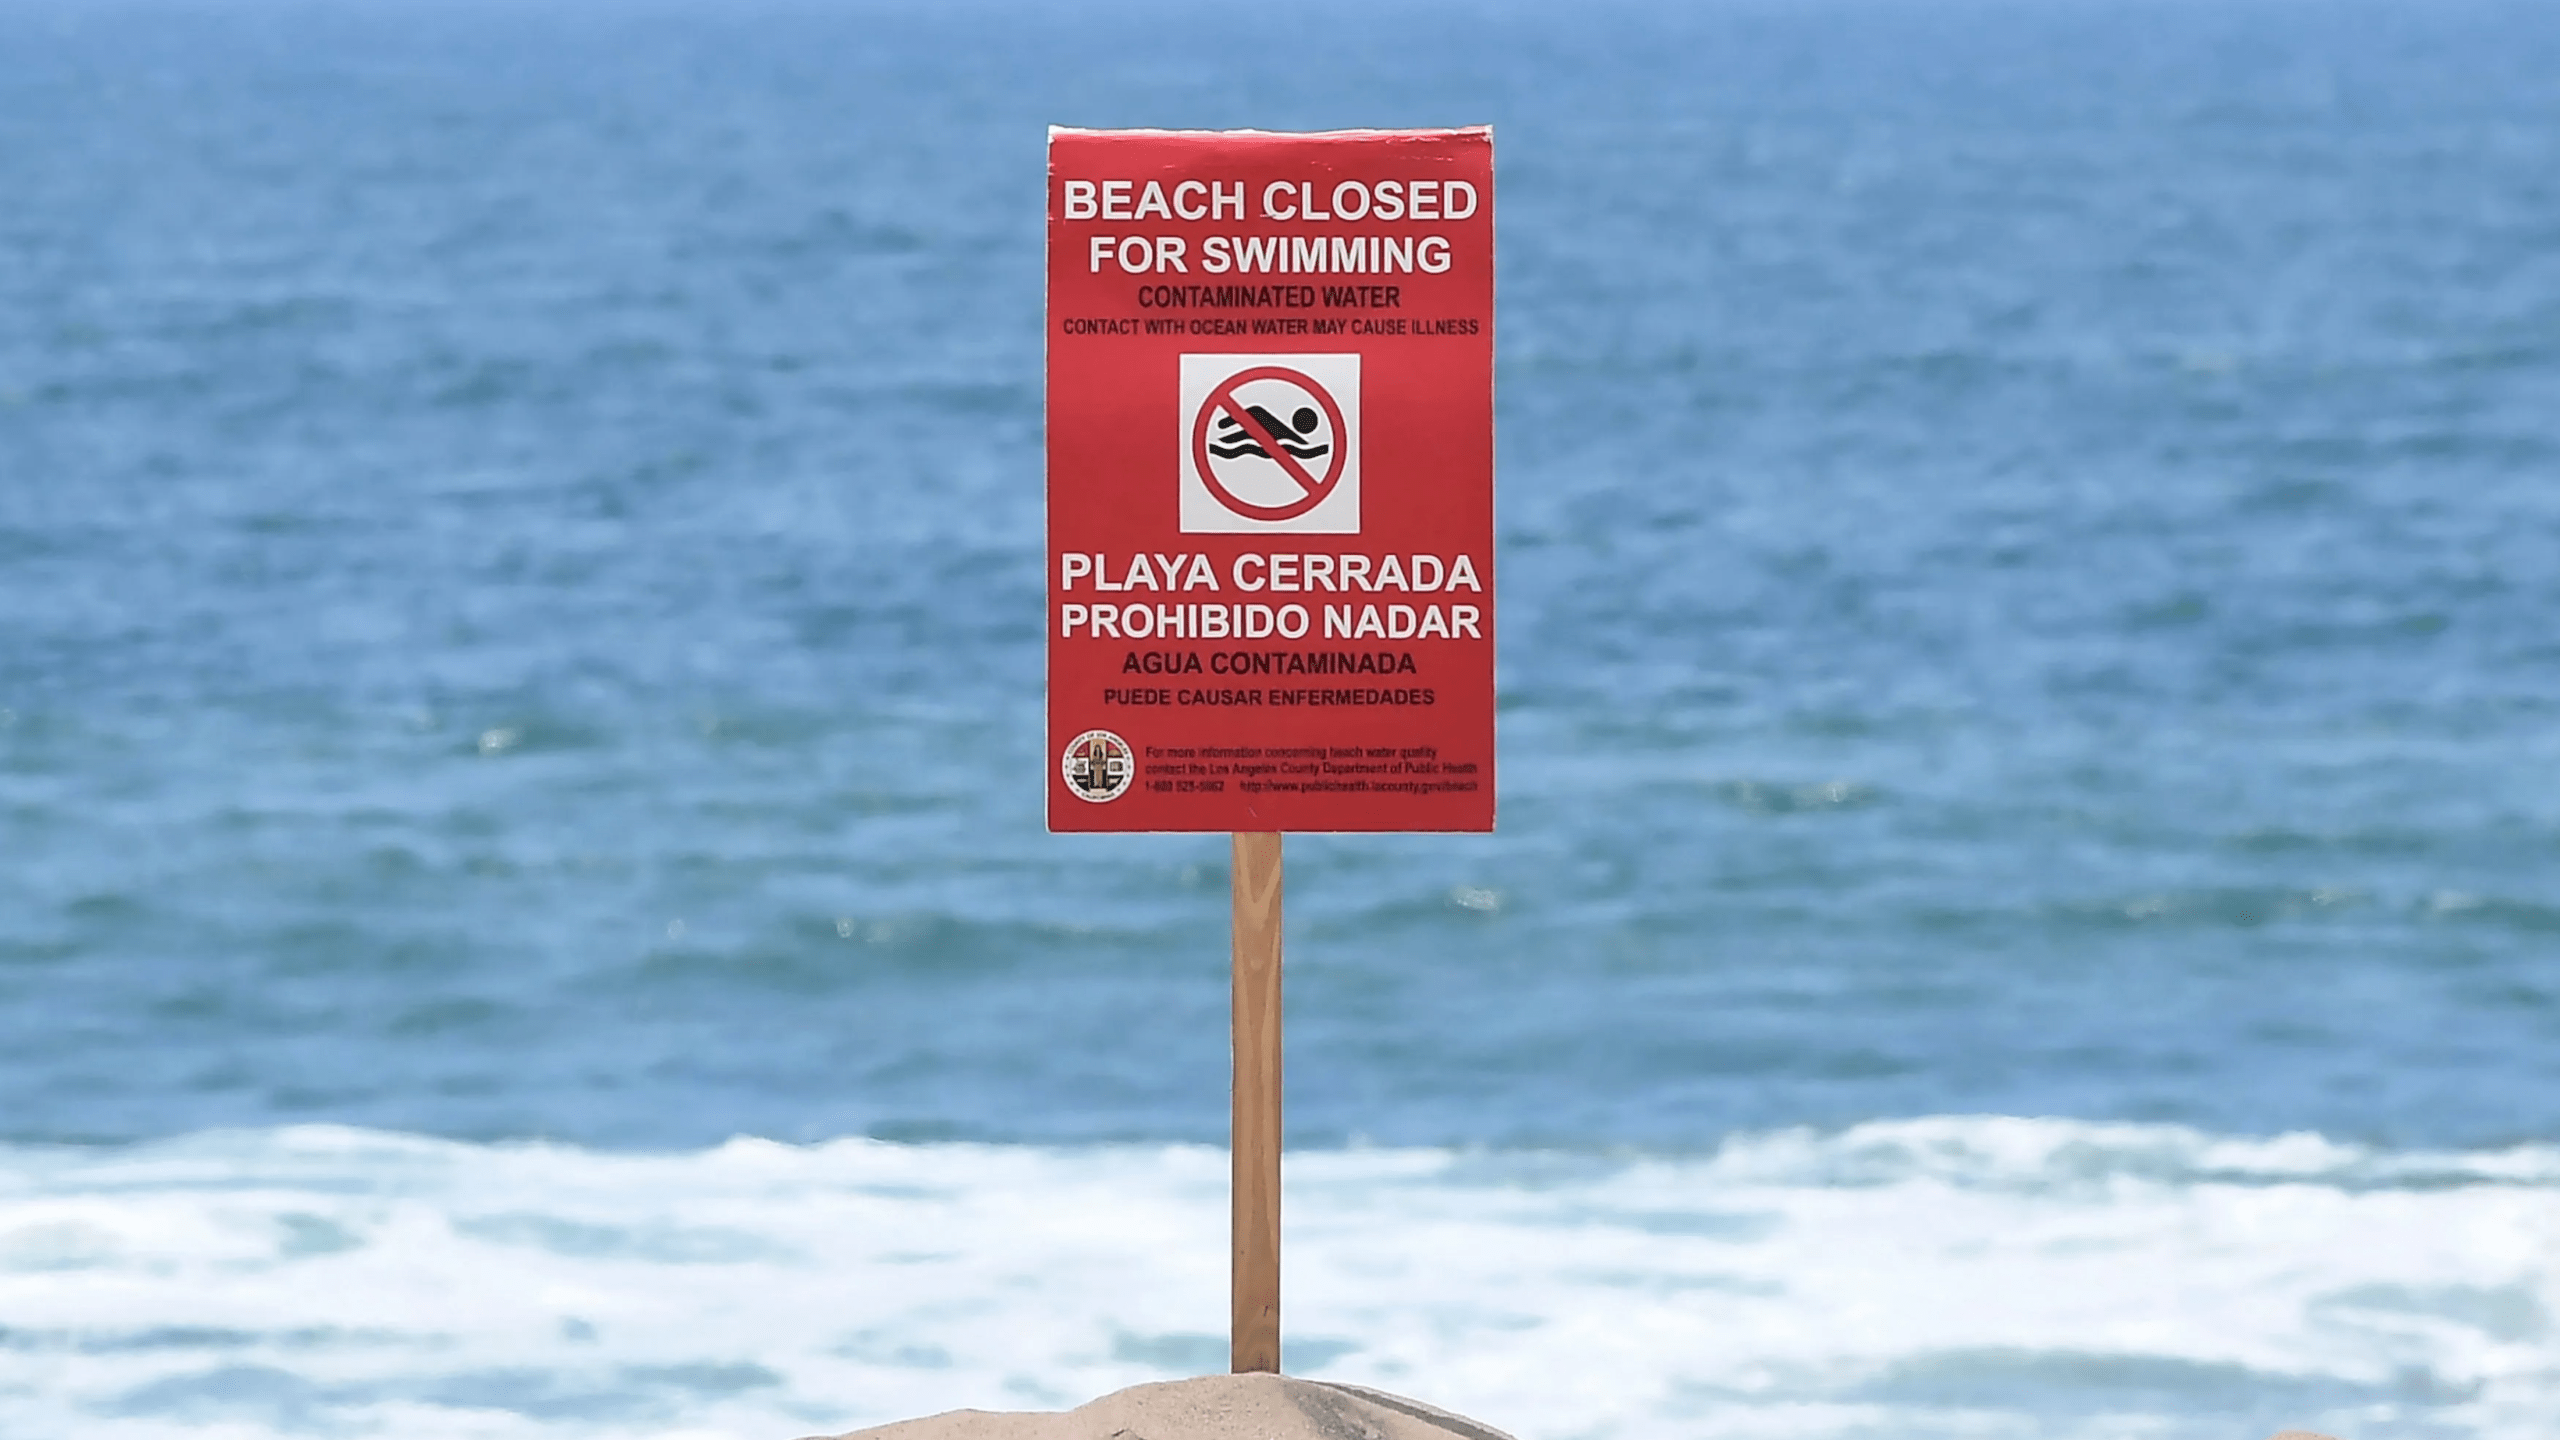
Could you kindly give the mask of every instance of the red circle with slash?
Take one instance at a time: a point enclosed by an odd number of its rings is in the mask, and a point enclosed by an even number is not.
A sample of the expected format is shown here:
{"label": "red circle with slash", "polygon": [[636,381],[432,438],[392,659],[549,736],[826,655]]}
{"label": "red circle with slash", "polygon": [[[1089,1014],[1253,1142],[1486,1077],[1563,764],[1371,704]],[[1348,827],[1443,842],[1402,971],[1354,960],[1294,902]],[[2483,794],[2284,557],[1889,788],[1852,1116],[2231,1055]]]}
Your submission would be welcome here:
{"label": "red circle with slash", "polygon": [[[1192,456],[1195,469],[1212,496],[1233,512],[1250,519],[1276,522],[1306,514],[1331,495],[1346,466],[1348,432],[1336,401],[1322,385],[1298,370],[1266,364],[1241,370],[1220,382],[1201,405],[1192,428]],[[1301,388],[1323,408],[1334,442],[1323,477],[1315,476],[1262,425],[1235,393],[1242,385],[1264,379],[1279,380]],[[1243,436],[1254,441],[1304,493],[1298,499],[1276,506],[1264,506],[1247,501],[1227,490],[1212,467],[1207,443],[1213,420],[1222,411],[1232,415],[1242,428]]]}

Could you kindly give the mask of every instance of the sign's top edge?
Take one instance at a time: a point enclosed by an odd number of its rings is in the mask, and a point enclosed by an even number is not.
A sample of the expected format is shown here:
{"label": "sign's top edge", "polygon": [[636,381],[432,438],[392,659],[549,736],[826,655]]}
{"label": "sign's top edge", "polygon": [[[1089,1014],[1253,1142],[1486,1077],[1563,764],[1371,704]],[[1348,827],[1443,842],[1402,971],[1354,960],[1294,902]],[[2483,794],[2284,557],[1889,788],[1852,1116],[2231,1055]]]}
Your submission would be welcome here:
{"label": "sign's top edge", "polygon": [[1050,125],[1047,133],[1052,140],[1063,136],[1304,140],[1364,138],[1412,138],[1491,137],[1494,127],[1488,125],[1424,128],[1354,128],[1317,131],[1283,131],[1248,128],[1222,130],[1155,128],[1113,129]]}

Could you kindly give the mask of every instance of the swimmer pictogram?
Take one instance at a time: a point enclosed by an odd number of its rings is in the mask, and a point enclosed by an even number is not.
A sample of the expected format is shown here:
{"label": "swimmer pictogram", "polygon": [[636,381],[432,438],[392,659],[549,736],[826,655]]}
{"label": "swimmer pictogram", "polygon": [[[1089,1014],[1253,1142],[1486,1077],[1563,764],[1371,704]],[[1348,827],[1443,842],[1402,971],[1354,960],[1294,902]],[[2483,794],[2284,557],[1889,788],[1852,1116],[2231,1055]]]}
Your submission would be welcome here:
{"label": "swimmer pictogram", "polygon": [[[1286,422],[1259,404],[1244,407],[1251,423],[1232,412],[1231,407],[1223,408],[1217,418],[1218,439],[1212,441],[1207,449],[1212,456],[1228,460],[1249,454],[1270,459],[1275,448],[1303,462],[1329,453],[1330,445],[1308,443],[1303,437],[1314,436],[1323,419],[1313,407],[1300,406]],[[1276,447],[1264,448],[1276,440]]]}

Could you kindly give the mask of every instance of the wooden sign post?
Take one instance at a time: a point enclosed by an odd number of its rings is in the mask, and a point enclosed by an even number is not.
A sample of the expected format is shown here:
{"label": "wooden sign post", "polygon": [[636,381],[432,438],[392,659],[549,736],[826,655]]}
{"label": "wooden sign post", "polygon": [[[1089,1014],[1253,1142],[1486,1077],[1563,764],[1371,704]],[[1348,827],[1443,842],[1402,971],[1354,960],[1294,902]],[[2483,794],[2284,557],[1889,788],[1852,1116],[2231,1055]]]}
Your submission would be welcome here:
{"label": "wooden sign post", "polygon": [[1058,130],[1050,134],[1047,360],[1048,710],[1051,830],[1228,832],[1232,838],[1232,1368],[1279,1371],[1282,831],[1488,831],[1494,827],[1493,178],[1490,131],[1191,132]]}
{"label": "wooden sign post", "polygon": [[1280,1371],[1280,1291],[1282,1099],[1282,922],[1283,842],[1279,833],[1239,832],[1232,836],[1231,1347],[1233,1373]]}

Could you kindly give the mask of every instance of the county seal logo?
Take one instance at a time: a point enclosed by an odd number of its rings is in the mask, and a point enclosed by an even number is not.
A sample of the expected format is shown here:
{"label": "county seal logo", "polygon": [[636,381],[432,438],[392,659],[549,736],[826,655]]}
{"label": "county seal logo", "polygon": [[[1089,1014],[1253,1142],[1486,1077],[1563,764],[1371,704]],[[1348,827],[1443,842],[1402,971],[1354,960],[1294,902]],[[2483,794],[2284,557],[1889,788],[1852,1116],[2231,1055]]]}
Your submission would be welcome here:
{"label": "county seal logo", "polygon": [[1109,730],[1094,729],[1079,734],[1066,747],[1062,757],[1062,774],[1069,791],[1087,802],[1102,803],[1120,798],[1131,786],[1135,773],[1134,756],[1126,740]]}

